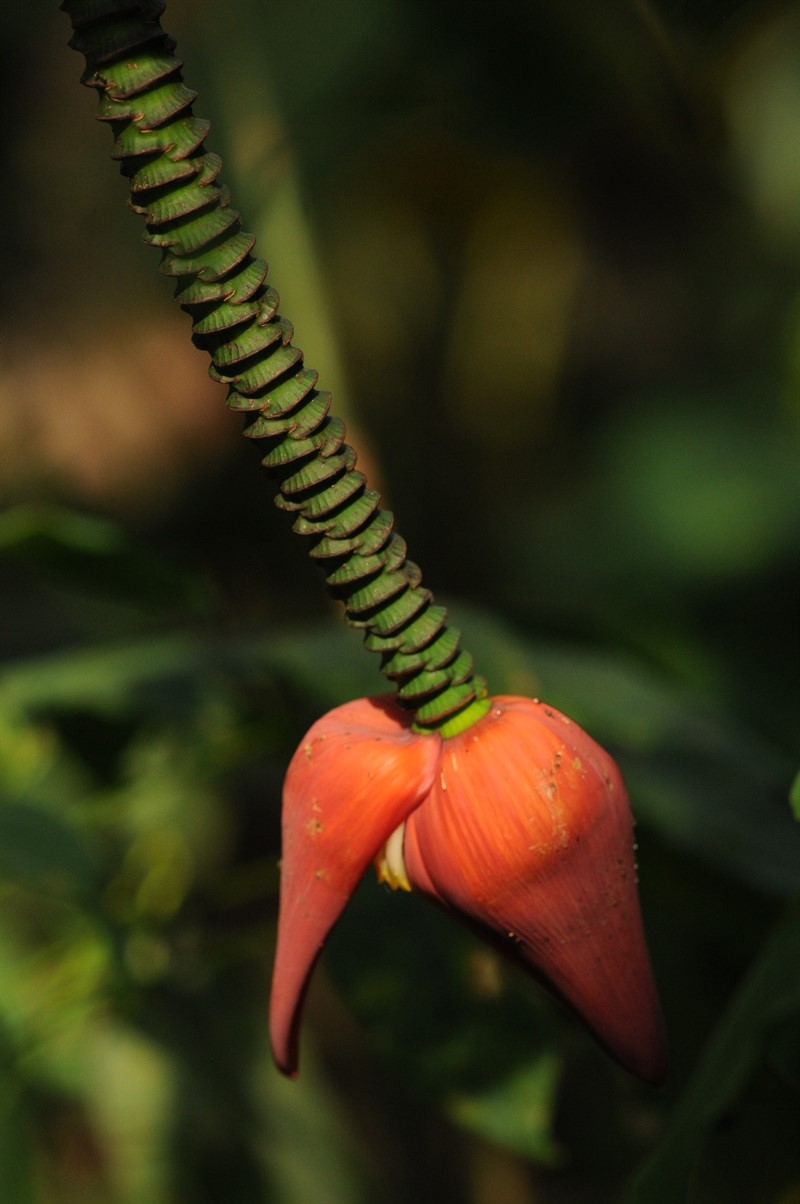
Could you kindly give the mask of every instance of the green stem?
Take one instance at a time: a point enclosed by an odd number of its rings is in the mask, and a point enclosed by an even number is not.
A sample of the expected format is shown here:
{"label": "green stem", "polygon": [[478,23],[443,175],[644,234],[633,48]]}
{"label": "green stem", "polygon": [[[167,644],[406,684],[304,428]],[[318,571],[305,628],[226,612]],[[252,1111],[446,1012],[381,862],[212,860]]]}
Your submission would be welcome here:
{"label": "green stem", "polygon": [[460,648],[460,632],[447,624],[447,613],[421,584],[421,570],[406,557],[406,543],[394,530],[394,519],[356,467],[356,454],[345,441],[344,423],[330,412],[330,394],[316,388],[318,373],[304,366],[302,352],[292,344],[293,325],[278,313],[279,295],[266,281],[267,263],[252,254],[256,239],[243,230],[226,188],[220,182],[221,159],[204,148],[210,124],[192,114],[196,94],[184,85],[174,43],[158,23],[166,5],[159,0],[67,0],[62,4],[75,30],[70,45],[86,57],[83,83],[99,90],[99,119],[110,123],[114,139],[113,156],[130,182],[132,208],[146,219],[144,241],[162,249],[161,271],[176,278],[176,299],[193,320],[193,342],[211,355],[210,375],[229,386],[228,406],[253,418],[244,435],[265,442],[264,465],[277,481],[276,505],[294,515],[293,530],[312,539],[310,555],[324,567],[329,591],[344,603],[346,622],[363,630],[365,647],[381,654],[381,672],[395,685],[399,701],[414,713],[415,726],[450,730],[471,720],[483,708],[473,705],[487,695],[484,680],[474,675],[471,656]]}

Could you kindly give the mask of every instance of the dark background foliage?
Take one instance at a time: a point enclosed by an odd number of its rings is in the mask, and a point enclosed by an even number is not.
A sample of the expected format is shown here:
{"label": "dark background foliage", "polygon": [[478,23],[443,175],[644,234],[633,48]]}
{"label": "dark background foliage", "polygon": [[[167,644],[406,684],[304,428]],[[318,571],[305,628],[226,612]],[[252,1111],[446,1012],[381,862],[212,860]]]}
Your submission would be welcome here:
{"label": "dark background foliage", "polygon": [[800,406],[798,14],[790,3],[503,0],[492,7],[402,0],[291,5],[174,0],[166,16],[247,226],[255,231],[309,364],[319,369],[367,469],[494,690],[541,695],[571,713],[619,758],[637,814],[642,901],[671,1039],[672,1075],[659,1091],[634,1083],[537,989],[416,898],[395,898],[366,881],[330,943],[309,1001],[302,1077],[289,1085],[270,1066],[264,1027],[275,922],[281,773],[307,725],[329,705],[383,688],[374,663],[339,621],[225,405],[124,205],[125,196],[56,4],[4,8],[2,219],[5,237],[0,384],[3,763],[0,847],[0,1197],[18,1204],[256,1203],[603,1204],[787,1204],[798,1199],[800,851],[790,798],[798,748],[797,643]]}

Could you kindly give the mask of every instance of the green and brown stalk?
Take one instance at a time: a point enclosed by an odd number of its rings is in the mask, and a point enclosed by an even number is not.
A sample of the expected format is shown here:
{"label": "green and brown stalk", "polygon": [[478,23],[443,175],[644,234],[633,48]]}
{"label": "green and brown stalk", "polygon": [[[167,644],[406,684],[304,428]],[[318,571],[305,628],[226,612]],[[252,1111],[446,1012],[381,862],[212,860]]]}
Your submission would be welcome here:
{"label": "green and brown stalk", "polygon": [[211,355],[211,377],[228,385],[228,405],[252,418],[244,434],[266,445],[262,462],[277,482],[276,506],[294,514],[293,530],[311,540],[310,555],[323,567],[330,592],[344,603],[346,622],[363,630],[365,647],[381,655],[381,672],[395,685],[399,701],[414,713],[415,724],[423,729],[449,726],[487,692],[483,680],[474,675],[471,655],[461,649],[459,631],[447,624],[447,614],[422,584],[420,568],[407,558],[405,541],[394,531],[394,519],[356,466],[356,453],[346,441],[344,423],[330,412],[330,394],[317,388],[318,373],[304,365],[303,352],[293,344],[293,325],[279,313],[279,295],[267,281],[267,263],[253,254],[255,237],[245,232],[220,177],[221,159],[204,147],[211,123],[193,115],[196,94],[184,84],[174,41],[161,29],[162,0],[68,0],[63,5],[75,30],[70,45],[86,57],[83,83],[99,91],[99,119],[110,123],[114,139],[112,155],[131,184],[131,208],[145,218],[144,241],[162,250],[161,272],[176,279],[176,299],[192,318],[192,341]]}

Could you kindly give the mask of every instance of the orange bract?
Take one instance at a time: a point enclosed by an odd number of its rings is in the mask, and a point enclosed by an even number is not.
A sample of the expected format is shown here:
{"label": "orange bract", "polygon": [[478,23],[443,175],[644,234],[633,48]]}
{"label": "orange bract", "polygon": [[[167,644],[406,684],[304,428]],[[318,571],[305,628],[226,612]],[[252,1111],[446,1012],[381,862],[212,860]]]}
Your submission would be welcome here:
{"label": "orange bract", "polygon": [[388,697],[353,701],[329,712],[312,726],[292,759],[284,783],[280,913],[270,1012],[272,1046],[277,1066],[287,1074],[296,1072],[299,1013],[309,978],[325,940],[378,849],[429,791],[438,765],[441,743],[439,736],[418,736],[411,731],[411,717]]}
{"label": "orange bract", "polygon": [[631,817],[624,785],[615,763],[585,732],[553,708],[525,698],[497,697],[488,712],[460,734],[449,737],[413,732],[410,716],[389,698],[359,700],[330,712],[312,727],[290,764],[285,787],[281,907],[271,1009],[272,1042],[277,1065],[288,1074],[296,1071],[299,1012],[310,975],[324,942],[370,861],[375,860],[382,880],[425,893],[532,971],[578,1014],[608,1051],[632,1072],[654,1083],[665,1077],[665,1055],[660,1012],[643,933],[636,886]]}
{"label": "orange bract", "polygon": [[524,963],[574,1009],[601,1042],[624,1066],[646,1080],[659,1081],[664,1077],[665,1057],[659,1007],[650,969],[637,896],[631,817],[625,789],[616,764],[582,729],[554,709],[528,699],[498,697],[489,713],[469,730],[443,743],[439,773],[428,796],[405,824],[404,865],[411,884],[484,931],[515,960]]}

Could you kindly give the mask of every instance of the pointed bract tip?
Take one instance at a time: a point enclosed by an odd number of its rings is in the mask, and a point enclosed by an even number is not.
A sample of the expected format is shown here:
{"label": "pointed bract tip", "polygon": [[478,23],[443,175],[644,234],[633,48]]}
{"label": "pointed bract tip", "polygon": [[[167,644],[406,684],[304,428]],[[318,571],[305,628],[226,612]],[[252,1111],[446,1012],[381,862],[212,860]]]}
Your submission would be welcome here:
{"label": "pointed bract tip", "polygon": [[406,822],[404,863],[410,883],[492,937],[491,941],[540,979],[579,1016],[607,1051],[628,1070],[649,1082],[662,1082],[666,1072],[666,1054],[660,1009],[641,922],[633,849],[632,819],[622,778],[612,758],[578,726],[553,708],[525,698],[498,697],[489,713],[469,730],[444,743],[439,773],[426,801]]}
{"label": "pointed bract tip", "polygon": [[441,740],[437,735],[420,735],[411,731],[412,717],[389,698],[360,699],[332,710],[312,726],[294,755],[288,769],[283,791],[283,830],[279,922],[270,1004],[270,1036],[276,1066],[290,1077],[297,1073],[300,1014],[312,972],[325,942],[363,874],[385,842],[429,792],[438,764]]}

